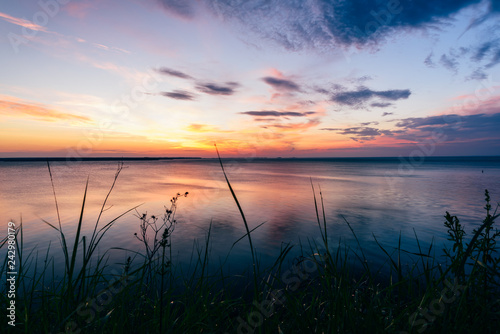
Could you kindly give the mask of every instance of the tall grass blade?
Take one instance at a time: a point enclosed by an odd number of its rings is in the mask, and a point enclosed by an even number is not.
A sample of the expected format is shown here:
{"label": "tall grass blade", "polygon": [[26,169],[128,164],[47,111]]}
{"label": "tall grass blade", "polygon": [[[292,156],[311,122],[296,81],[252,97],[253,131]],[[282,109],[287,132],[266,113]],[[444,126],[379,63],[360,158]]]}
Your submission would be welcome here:
{"label": "tall grass blade", "polygon": [[82,205],[76,232],[71,259],[70,266],[68,274],[68,292],[73,300],[74,297],[73,292],[73,274],[75,266],[77,253],[81,230],[83,221],[83,217],[88,187],[89,178],[87,178]]}
{"label": "tall grass blade", "polygon": [[[65,260],[65,264],[66,270],[68,269],[70,265],[69,260],[69,256],[68,249],[64,233],[63,233],[61,221],[58,207],[58,203],[56,195],[54,183],[52,174],[49,161],[47,159],[47,165],[51,182],[56,209],[58,220],[59,229],[57,230],[59,231],[62,245],[62,248]],[[50,223],[49,225],[53,227]]]}
{"label": "tall grass blade", "polygon": [[224,176],[233,198],[237,206],[244,223],[248,238],[252,257],[252,261],[254,281],[254,289],[257,297],[258,286],[257,285],[257,269],[255,257],[255,252],[252,241],[248,224],[243,211],[234,191],[229,181],[225,172],[223,164],[216,144],[214,144],[218,157],[219,162]]}

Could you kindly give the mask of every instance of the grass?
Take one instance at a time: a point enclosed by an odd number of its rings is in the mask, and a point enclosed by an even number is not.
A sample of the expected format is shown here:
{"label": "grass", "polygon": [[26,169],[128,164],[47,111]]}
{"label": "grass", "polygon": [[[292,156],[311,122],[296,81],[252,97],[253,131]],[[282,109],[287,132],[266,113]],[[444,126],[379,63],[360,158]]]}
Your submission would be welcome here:
{"label": "grass", "polygon": [[[24,250],[22,222],[16,230],[16,258],[18,275],[16,281],[16,327],[1,325],[12,332],[37,333],[450,333],[497,333],[500,326],[500,259],[496,242],[500,233],[494,224],[499,215],[492,211],[489,193],[485,192],[486,214],[482,224],[469,235],[457,217],[446,212],[442,231],[448,235],[449,245],[444,251],[444,259],[433,256],[433,244],[424,250],[416,233],[415,238],[419,252],[408,253],[401,246],[401,235],[397,247],[389,249],[374,238],[386,260],[385,268],[370,267],[354,230],[344,218],[357,242],[357,251],[340,242],[334,246],[327,234],[328,225],[321,189],[318,194],[311,183],[320,239],[307,240],[299,244],[301,256],[291,257],[292,244],[283,244],[270,268],[261,268],[251,238],[251,231],[219,156],[222,172],[241,215],[247,233],[235,242],[248,238],[252,260],[250,273],[228,276],[221,265],[218,271],[210,271],[211,223],[204,244],[193,247],[191,271],[187,272],[171,261],[172,255],[171,237],[176,225],[175,215],[178,201],[188,193],[175,195],[161,216],[142,214],[135,207],[102,225],[101,216],[123,166],[118,167],[113,183],[104,201],[90,237],[81,236],[87,187],[84,192],[74,239],[69,241],[59,218],[56,190],[52,185],[58,220],[56,224],[45,222],[58,233],[65,269],[55,268],[52,244],[42,256],[35,250]],[[142,242],[144,251],[131,253],[119,271],[107,264],[107,253],[96,254],[97,245],[120,217],[135,210],[139,222],[137,238]],[[5,310],[9,302],[6,284],[0,296],[1,307]],[[414,260],[408,268],[402,262],[402,255],[410,255]],[[8,246],[7,237],[0,241],[0,248]],[[2,264],[2,272],[6,272],[8,257]]]}

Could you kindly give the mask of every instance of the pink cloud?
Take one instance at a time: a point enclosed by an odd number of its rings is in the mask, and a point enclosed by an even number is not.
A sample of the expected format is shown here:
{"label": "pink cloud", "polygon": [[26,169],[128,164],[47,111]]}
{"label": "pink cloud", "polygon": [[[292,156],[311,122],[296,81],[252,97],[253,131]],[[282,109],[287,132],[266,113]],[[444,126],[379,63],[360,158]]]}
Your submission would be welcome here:
{"label": "pink cloud", "polygon": [[71,2],[64,6],[64,9],[70,16],[75,17],[81,19],[85,18],[88,13],[90,9],[94,7],[92,3],[89,1],[85,1],[83,2]]}
{"label": "pink cloud", "polygon": [[463,95],[457,97],[453,100],[456,100],[455,104],[450,108],[444,111],[442,114],[448,114],[450,113],[462,115],[481,114],[481,113],[490,114],[497,113],[500,108],[500,95],[492,96],[493,95],[485,90],[477,94]]}
{"label": "pink cloud", "polygon": [[34,23],[28,20],[24,19],[17,18],[4,13],[0,12],[0,18],[2,18],[6,21],[13,24],[32,30],[45,32],[49,31],[44,27]]}
{"label": "pink cloud", "polygon": [[281,79],[285,78],[285,77],[282,72],[275,68],[271,68],[266,71],[270,77],[271,76],[276,77]]}

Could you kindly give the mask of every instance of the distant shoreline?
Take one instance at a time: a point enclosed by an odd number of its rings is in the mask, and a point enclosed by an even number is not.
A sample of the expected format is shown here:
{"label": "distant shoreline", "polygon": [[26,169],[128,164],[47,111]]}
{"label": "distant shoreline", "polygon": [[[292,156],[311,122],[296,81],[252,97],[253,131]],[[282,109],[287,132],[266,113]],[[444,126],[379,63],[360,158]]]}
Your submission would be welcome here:
{"label": "distant shoreline", "polygon": [[11,158],[0,158],[0,161],[18,162],[39,161],[124,161],[145,160],[143,161],[152,160],[171,160],[184,159],[182,160],[191,159],[203,159],[199,157],[86,157],[76,158],[54,157],[13,157]]}
{"label": "distant shoreline", "polygon": [[[431,156],[425,157],[420,161],[419,157],[410,158],[402,156],[400,157],[274,157],[270,158],[264,157],[245,158],[223,157],[223,160],[249,161],[247,162],[256,161],[320,161],[343,162],[399,162],[403,163],[413,161],[417,164],[427,162],[481,162],[500,162],[500,156]],[[76,158],[54,157],[9,157],[5,158],[0,158],[0,162],[29,162],[52,161],[68,161],[72,162],[99,161],[148,161],[171,160],[217,160],[217,158],[187,157],[86,157]]]}

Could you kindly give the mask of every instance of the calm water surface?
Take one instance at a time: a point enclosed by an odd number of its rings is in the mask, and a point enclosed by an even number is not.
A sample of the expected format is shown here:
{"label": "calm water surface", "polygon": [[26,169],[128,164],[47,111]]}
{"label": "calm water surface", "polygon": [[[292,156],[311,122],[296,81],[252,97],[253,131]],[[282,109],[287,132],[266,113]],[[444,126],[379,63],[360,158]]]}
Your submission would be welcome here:
{"label": "calm water surface", "polygon": [[[338,244],[339,238],[350,247],[357,249],[353,236],[344,220],[350,223],[370,260],[375,263],[385,260],[373,238],[373,234],[389,250],[396,246],[401,232],[403,248],[409,251],[416,251],[414,229],[424,247],[434,240],[435,249],[438,253],[446,239],[446,232],[443,225],[445,211],[458,216],[468,231],[479,225],[484,217],[484,190],[489,189],[494,204],[500,200],[500,158],[475,160],[428,158],[425,163],[415,166],[392,160],[301,160],[273,159],[248,161],[242,160],[226,160],[226,171],[241,204],[251,228],[266,222],[251,235],[264,264],[274,261],[283,242],[298,245],[294,248],[298,253],[300,241],[303,246],[319,237],[310,179],[317,191],[322,190],[329,237],[333,245]],[[127,210],[139,205],[138,209],[119,219],[100,244],[100,254],[115,246],[139,251],[142,245],[133,235],[139,231],[139,219],[134,215],[144,213],[160,215],[175,193],[189,192],[189,196],[178,199],[177,224],[172,241],[175,259],[185,264],[189,261],[197,244],[203,245],[211,223],[211,259],[217,264],[225,259],[233,243],[245,234],[244,225],[226,184],[218,160],[162,160],[156,161],[126,161],[100,221],[104,224]],[[46,162],[0,162],[0,237],[5,235],[8,221],[23,222],[26,249],[36,248],[41,255],[50,247],[58,265],[63,266],[57,232],[42,221],[57,225],[57,215]],[[117,166],[117,162],[95,161],[67,165],[63,162],[51,162],[51,166],[60,213],[64,231],[69,237],[75,232],[87,178],[89,178],[89,188],[84,217],[84,235],[90,236],[103,201],[113,181]],[[244,238],[232,249],[228,262],[229,269],[241,270],[249,264],[248,241]],[[113,249],[109,254],[111,263],[123,262],[130,253]],[[0,249],[0,255],[5,256],[5,249]]]}

